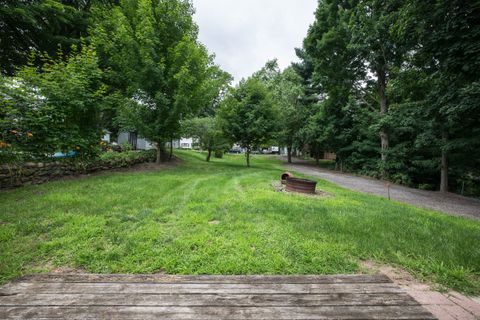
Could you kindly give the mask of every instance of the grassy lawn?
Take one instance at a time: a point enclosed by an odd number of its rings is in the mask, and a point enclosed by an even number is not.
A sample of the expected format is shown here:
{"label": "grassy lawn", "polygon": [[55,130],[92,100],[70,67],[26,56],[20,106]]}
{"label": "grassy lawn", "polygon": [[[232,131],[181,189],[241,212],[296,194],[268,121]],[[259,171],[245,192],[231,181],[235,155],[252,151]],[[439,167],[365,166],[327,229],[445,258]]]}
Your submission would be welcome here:
{"label": "grassy lawn", "polygon": [[264,156],[256,156],[250,169],[244,167],[244,156],[228,156],[224,159],[205,164],[203,154],[180,151],[176,154],[185,161],[178,167],[164,171],[147,172],[113,173],[83,179],[54,182],[0,193],[0,283],[27,273],[73,268],[96,273],[145,273],[164,272],[174,274],[325,274],[354,273],[359,271],[359,262],[364,259],[396,264],[415,274],[451,288],[472,294],[480,294],[480,222],[404,205],[378,197],[349,191],[327,182],[320,181],[318,187],[330,193],[333,197],[319,198],[273,192],[271,184],[282,172],[281,163]]}

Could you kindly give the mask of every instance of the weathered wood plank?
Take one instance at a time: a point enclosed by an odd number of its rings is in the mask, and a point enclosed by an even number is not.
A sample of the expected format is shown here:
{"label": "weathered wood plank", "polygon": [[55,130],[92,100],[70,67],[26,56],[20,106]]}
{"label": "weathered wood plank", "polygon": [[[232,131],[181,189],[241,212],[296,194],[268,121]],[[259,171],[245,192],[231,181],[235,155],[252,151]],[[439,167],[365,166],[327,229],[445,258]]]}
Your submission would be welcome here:
{"label": "weathered wood plank", "polygon": [[315,307],[277,307],[273,308],[255,307],[227,307],[223,308],[219,307],[127,307],[123,306],[107,307],[98,307],[91,306],[87,307],[0,307],[0,319],[48,319],[57,318],[88,319],[141,319],[145,320],[154,319],[169,319],[173,320],[182,319],[206,320],[223,319],[237,320],[246,319],[282,320],[291,319],[307,319],[312,320],[333,318],[338,319],[435,319],[432,315],[419,306],[404,307],[394,306],[337,306]]}
{"label": "weathered wood plank", "polygon": [[392,281],[386,276],[381,274],[371,275],[335,275],[319,276],[315,275],[297,276],[267,276],[259,275],[245,276],[241,275],[235,276],[211,275],[189,276],[166,275],[158,274],[134,275],[128,275],[112,274],[108,275],[102,274],[38,274],[22,277],[18,282],[107,282],[157,283],[155,282],[168,283],[244,283],[302,283],[306,284],[315,283],[323,283],[327,284],[342,283],[389,283]]}
{"label": "weathered wood plank", "polygon": [[209,283],[151,283],[151,284],[139,283],[54,283],[20,282],[7,285],[0,289],[0,295],[32,293],[33,292],[38,294],[55,293],[63,294],[74,293],[108,294],[119,293],[156,294],[217,294],[221,293],[236,294],[304,294],[315,293],[319,294],[324,293],[402,293],[402,289],[391,283],[332,284],[285,284],[269,283],[233,284],[217,283],[213,284]]}
{"label": "weathered wood plank", "polygon": [[223,294],[181,294],[177,295],[171,294],[111,294],[107,295],[89,294],[41,294],[31,293],[8,296],[0,296],[0,306],[126,306],[186,306],[251,307],[255,306],[260,307],[296,307],[303,306],[307,307],[318,306],[353,306],[358,305],[413,306],[419,303],[405,293],[387,294],[332,293],[324,294],[276,294],[266,295],[244,294],[239,295]]}
{"label": "weathered wood plank", "polygon": [[25,278],[20,282],[13,282],[0,288],[0,319],[168,319],[175,320],[182,319],[209,320],[222,319],[280,319],[365,319],[434,319],[433,315],[426,311],[411,297],[395,285],[385,276],[256,276],[176,276],[154,275],[37,275]]}

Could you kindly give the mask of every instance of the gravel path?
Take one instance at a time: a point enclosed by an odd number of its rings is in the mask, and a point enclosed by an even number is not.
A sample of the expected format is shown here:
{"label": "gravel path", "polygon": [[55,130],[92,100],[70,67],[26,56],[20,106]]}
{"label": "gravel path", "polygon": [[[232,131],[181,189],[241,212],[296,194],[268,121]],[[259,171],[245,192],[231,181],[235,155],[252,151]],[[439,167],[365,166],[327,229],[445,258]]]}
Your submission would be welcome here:
{"label": "gravel path", "polygon": [[[480,201],[475,199],[460,196],[452,193],[444,194],[438,192],[415,189],[393,184],[390,186],[390,193],[391,199],[419,207],[431,209],[443,212],[448,214],[468,217],[480,220]],[[335,183],[345,188],[366,193],[387,197],[388,195],[385,181],[338,172],[317,167],[300,160],[295,159],[293,164],[285,164],[287,169]]]}

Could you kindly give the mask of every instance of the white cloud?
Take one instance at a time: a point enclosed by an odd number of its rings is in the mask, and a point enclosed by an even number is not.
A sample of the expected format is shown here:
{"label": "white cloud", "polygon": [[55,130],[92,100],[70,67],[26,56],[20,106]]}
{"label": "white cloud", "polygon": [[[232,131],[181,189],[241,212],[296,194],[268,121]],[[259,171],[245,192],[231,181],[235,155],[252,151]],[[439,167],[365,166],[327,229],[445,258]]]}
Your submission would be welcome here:
{"label": "white cloud", "polygon": [[281,69],[287,67],[292,61],[296,61],[295,47],[300,47],[310,25],[314,19],[314,14],[317,4],[317,0],[192,0],[196,10],[195,19],[200,29],[199,40],[208,47],[209,51],[216,54],[216,62],[224,69],[232,74],[237,82],[243,77],[247,77],[262,67],[268,59],[278,58]]}

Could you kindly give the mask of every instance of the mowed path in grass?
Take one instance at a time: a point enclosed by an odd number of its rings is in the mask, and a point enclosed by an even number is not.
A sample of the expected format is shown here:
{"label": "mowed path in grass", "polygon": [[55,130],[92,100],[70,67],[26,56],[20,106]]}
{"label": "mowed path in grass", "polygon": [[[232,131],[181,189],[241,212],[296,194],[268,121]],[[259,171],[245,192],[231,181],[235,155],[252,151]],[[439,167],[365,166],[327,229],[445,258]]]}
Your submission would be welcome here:
{"label": "mowed path in grass", "polygon": [[149,273],[162,272],[174,274],[339,274],[360,272],[359,261],[367,259],[400,265],[416,275],[464,292],[478,294],[480,290],[480,222],[430,211],[347,190],[325,181],[319,181],[318,187],[332,195],[326,199],[275,192],[271,185],[282,172],[282,162],[263,156],[253,157],[253,168],[246,168],[243,156],[229,156],[206,163],[202,153],[178,151],[178,156],[184,160],[178,167],[169,170],[145,172],[111,173],[84,179],[61,181],[0,192],[0,283],[27,273],[75,269],[96,273]]}

